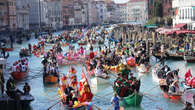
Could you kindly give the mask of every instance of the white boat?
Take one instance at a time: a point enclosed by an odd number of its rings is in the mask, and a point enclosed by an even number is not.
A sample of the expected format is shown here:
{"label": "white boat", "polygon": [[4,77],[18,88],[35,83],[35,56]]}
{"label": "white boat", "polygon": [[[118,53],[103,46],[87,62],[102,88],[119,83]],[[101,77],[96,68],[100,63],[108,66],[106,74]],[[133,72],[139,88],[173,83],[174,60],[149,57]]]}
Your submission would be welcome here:
{"label": "white boat", "polygon": [[109,78],[106,79],[98,77],[93,77],[89,80],[91,80],[91,84],[95,86],[100,85],[108,84],[109,82]]}
{"label": "white boat", "polygon": [[185,56],[184,54],[184,60],[187,62],[195,62],[195,56]]}

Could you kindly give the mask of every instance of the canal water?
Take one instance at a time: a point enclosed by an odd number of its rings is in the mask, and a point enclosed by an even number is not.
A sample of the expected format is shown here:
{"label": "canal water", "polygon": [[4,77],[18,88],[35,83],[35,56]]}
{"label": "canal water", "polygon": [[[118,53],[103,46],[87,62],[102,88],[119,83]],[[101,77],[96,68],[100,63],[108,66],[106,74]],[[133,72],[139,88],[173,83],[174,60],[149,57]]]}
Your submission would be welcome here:
{"label": "canal water", "polygon": [[[30,71],[28,77],[22,81],[18,82],[17,83],[17,87],[22,90],[24,83],[27,82],[31,85],[31,93],[35,98],[35,100],[31,103],[30,108],[30,110],[45,110],[49,107],[57,102],[58,102],[59,98],[57,93],[58,87],[58,85],[44,85],[43,82],[42,74],[43,72],[43,68],[41,62],[41,58],[38,58],[32,55],[29,59],[29,63]],[[169,100],[164,98],[160,89],[154,81],[153,81],[151,72],[147,74],[140,77],[141,79],[141,92],[147,93],[144,96],[141,104],[140,107],[136,107],[126,108],[126,110],[157,110],[161,109],[166,110],[180,110],[182,109],[184,105],[180,102],[174,103]],[[113,95],[113,90],[111,84],[109,84],[105,85],[95,86],[91,85],[92,90],[95,96],[92,102],[97,106],[103,110],[112,110],[115,108],[110,104],[110,100]],[[19,52],[22,47],[27,47],[28,43],[34,44],[38,42],[35,38],[25,42],[21,45],[17,44],[14,44],[14,51],[10,52],[10,56],[7,61],[7,74],[6,72],[5,77],[6,81],[9,78],[10,74],[10,68],[13,62],[19,59]],[[177,61],[169,60],[165,63],[171,67],[171,69],[175,69],[179,68],[180,69],[179,74],[181,82],[184,78],[184,75],[186,71],[190,68],[193,75],[195,75],[195,64],[187,64],[186,62],[182,61]],[[81,73],[82,69],[85,69],[83,65],[79,64],[74,66],[77,72],[78,80],[81,78]],[[63,66],[65,67],[60,67],[60,73],[62,74],[66,74],[70,68],[70,66]],[[58,104],[51,109],[52,110],[60,110],[60,108]],[[155,58],[151,58],[151,65],[155,65]],[[114,82],[115,77],[111,75],[110,83]],[[134,70],[134,75],[137,76],[137,74]],[[74,43],[75,47],[78,47],[78,45]],[[66,47],[62,49],[65,50],[69,47]],[[47,49],[48,49],[52,47],[47,47]],[[60,33],[56,33],[54,34],[58,34]]]}

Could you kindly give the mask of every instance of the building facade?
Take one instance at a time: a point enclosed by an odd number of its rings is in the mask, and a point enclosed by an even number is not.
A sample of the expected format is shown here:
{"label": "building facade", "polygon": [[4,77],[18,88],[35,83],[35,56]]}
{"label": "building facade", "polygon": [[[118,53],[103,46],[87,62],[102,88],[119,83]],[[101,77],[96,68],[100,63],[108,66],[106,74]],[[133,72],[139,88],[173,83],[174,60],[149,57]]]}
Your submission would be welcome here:
{"label": "building facade", "polygon": [[103,24],[108,22],[107,17],[107,5],[105,1],[96,1],[96,4],[97,16],[98,19],[97,20],[98,24]]}
{"label": "building facade", "polygon": [[96,24],[97,24],[97,12],[96,8],[93,7],[96,7],[96,2],[92,0],[90,0],[88,3],[88,20],[89,24],[88,22],[89,25]]}
{"label": "building facade", "polygon": [[173,0],[172,3],[172,7],[174,12],[173,19],[173,26],[175,26],[175,25],[183,23],[188,24],[188,27],[192,29],[195,29],[195,1],[193,0]]}
{"label": "building facade", "polygon": [[137,22],[141,24],[145,24],[145,23],[148,19],[148,0],[129,0],[129,2],[127,4],[128,11],[127,20],[129,22]]}
{"label": "building facade", "polygon": [[119,18],[119,22],[124,23],[126,23],[128,21],[127,16],[128,18],[127,14],[128,16],[128,12],[127,8],[128,10],[127,3],[123,3],[125,4],[118,4],[118,12],[119,10],[118,14]]}
{"label": "building facade", "polygon": [[7,4],[7,0],[1,0],[0,3],[0,30],[5,30],[8,26],[8,10],[7,7],[8,9]]}
{"label": "building facade", "polygon": [[8,6],[8,20],[9,30],[12,31],[16,31],[17,27],[16,11],[16,0],[7,0]]}
{"label": "building facade", "polygon": [[73,5],[74,1],[73,0],[69,1],[71,0],[62,0],[62,16],[63,26],[72,25],[76,24],[74,22],[74,8],[73,10],[74,7],[74,3]]}
{"label": "building facade", "polygon": [[110,23],[116,23],[120,22],[120,15],[119,17],[120,11],[119,13],[120,9],[119,11],[119,5],[117,4],[113,1],[107,1],[107,18]]}
{"label": "building facade", "polygon": [[29,0],[17,0],[16,3],[16,9],[17,23],[17,28],[20,29],[25,30],[29,30],[29,8],[30,10]]}
{"label": "building facade", "polygon": [[35,29],[35,28],[37,29],[42,28],[40,27],[46,25],[47,21],[46,17],[47,9],[47,5],[46,0],[29,0],[29,7],[30,5],[29,14],[29,25],[31,29]]}
{"label": "building facade", "polygon": [[62,11],[61,2],[62,4],[61,0],[47,0],[46,5],[47,3],[46,20],[48,22],[44,22],[46,23],[46,26],[51,27],[54,29],[61,29],[63,25],[62,20]]}

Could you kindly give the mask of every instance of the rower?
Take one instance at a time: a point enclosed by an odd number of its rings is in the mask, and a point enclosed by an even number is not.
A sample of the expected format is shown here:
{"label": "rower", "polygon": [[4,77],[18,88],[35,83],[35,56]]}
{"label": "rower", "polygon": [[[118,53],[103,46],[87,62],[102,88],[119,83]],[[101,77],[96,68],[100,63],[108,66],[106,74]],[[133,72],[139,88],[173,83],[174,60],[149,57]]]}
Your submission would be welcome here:
{"label": "rower", "polygon": [[75,90],[68,84],[66,88],[65,89],[66,100],[66,104],[69,105],[69,104],[72,99],[72,92]]}
{"label": "rower", "polygon": [[28,95],[31,89],[28,83],[26,82],[23,88],[25,96],[26,95]]}
{"label": "rower", "polygon": [[7,82],[8,83],[6,83],[7,95],[11,97],[15,97],[15,94],[14,94],[16,87],[15,86],[14,79],[11,77],[10,77]]}
{"label": "rower", "polygon": [[119,100],[120,100],[116,93],[114,93],[114,96],[111,100],[111,104],[114,104],[114,110],[120,110]]}
{"label": "rower", "polygon": [[176,81],[174,81],[171,85],[169,89],[169,93],[175,94],[179,93],[179,87],[177,81],[178,83],[177,79]]}

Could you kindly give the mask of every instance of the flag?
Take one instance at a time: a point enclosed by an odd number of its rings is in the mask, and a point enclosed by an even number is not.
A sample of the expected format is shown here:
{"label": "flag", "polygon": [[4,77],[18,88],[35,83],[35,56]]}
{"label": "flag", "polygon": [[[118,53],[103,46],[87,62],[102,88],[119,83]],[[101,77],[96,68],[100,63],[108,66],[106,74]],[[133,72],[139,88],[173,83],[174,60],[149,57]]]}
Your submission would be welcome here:
{"label": "flag", "polygon": [[81,103],[84,102],[90,102],[93,97],[93,95],[90,88],[88,81],[84,72],[84,70],[82,70],[82,78],[80,82],[79,81],[79,85],[80,97],[78,99]]}

